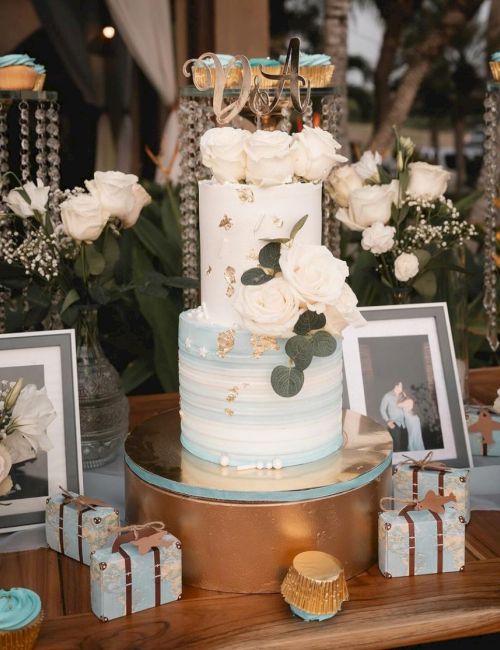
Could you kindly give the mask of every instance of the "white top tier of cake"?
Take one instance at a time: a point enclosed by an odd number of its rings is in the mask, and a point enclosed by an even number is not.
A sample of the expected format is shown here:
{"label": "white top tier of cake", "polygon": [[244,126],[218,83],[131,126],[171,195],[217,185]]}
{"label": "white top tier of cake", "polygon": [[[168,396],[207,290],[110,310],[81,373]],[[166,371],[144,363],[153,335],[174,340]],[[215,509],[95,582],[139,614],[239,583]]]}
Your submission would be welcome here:
{"label": "white top tier of cake", "polygon": [[268,187],[203,180],[199,182],[199,197],[201,298],[211,322],[231,326],[240,321],[232,303],[243,272],[258,265],[258,253],[265,244],[265,239],[288,238],[293,227],[305,214],[309,216],[296,238],[297,242],[308,244],[321,244],[322,222],[322,183],[292,183]]}

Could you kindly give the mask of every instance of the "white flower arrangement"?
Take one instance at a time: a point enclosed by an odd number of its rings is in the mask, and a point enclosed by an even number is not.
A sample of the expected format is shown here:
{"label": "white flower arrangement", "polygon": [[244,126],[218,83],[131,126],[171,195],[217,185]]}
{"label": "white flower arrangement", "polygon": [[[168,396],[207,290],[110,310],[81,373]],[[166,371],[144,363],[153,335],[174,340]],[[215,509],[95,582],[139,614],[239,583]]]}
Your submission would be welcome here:
{"label": "white flower arrangement", "polygon": [[13,465],[36,458],[39,450],[47,451],[52,448],[52,444],[47,434],[47,428],[56,416],[53,406],[48,396],[45,387],[39,390],[34,384],[29,384],[23,387],[23,379],[19,378],[16,382],[3,380],[0,384],[0,497],[8,494],[14,486],[10,475]]}
{"label": "white flower arrangement", "polygon": [[396,289],[404,287],[413,288],[426,297],[431,298],[436,285],[433,276],[433,269],[447,268],[439,258],[441,253],[460,245],[475,235],[475,228],[460,217],[459,209],[445,195],[450,176],[448,172],[439,165],[432,165],[425,162],[410,162],[416,146],[409,138],[397,136],[397,176],[393,178],[383,169],[381,156],[376,152],[365,152],[358,163],[335,168],[327,181],[327,189],[338,207],[335,217],[350,230],[361,233],[361,247],[375,257],[374,265],[386,285]]}
{"label": "white flower arrangement", "polygon": [[346,161],[345,157],[337,153],[340,146],[329,133],[318,127],[314,128],[304,126],[301,132],[293,135],[280,131],[270,131],[258,130],[252,133],[244,130],[228,127],[208,129],[199,140],[203,164],[211,170],[215,180],[220,183],[246,183],[264,187],[272,186],[300,180],[311,182],[321,182],[327,178],[335,166]]}
{"label": "white flower arrangement", "polygon": [[339,336],[347,325],[360,325],[365,322],[358,309],[356,297],[346,282],[349,271],[346,263],[334,257],[326,247],[319,245],[305,245],[294,240],[307,219],[307,214],[294,225],[289,238],[268,241],[259,252],[259,265],[244,272],[235,296],[234,306],[240,317],[243,325],[253,334],[287,338],[285,350],[290,359],[289,366],[277,366],[271,374],[271,384],[277,394],[284,397],[292,397],[300,391],[304,382],[304,371],[315,357],[329,356],[336,351],[335,336]]}

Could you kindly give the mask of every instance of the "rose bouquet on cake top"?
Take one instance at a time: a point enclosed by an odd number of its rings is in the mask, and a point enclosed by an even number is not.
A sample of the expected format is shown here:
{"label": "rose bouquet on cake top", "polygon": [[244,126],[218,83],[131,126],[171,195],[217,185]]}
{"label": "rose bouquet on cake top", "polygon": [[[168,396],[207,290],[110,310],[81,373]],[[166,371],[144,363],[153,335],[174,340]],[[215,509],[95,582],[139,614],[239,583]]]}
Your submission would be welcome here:
{"label": "rose bouquet on cake top", "polygon": [[392,178],[382,166],[381,156],[376,152],[366,151],[357,163],[336,168],[328,178],[327,188],[338,207],[335,217],[347,228],[361,233],[361,247],[375,257],[375,267],[386,285],[396,290],[401,289],[409,291],[413,289],[431,298],[436,288],[436,280],[432,269],[448,268],[439,257],[445,252],[474,236],[475,228],[460,217],[459,211],[450,199],[445,197],[450,175],[442,166],[419,162],[412,162],[415,146],[409,138],[397,136],[396,141],[396,177]]}
{"label": "rose bouquet on cake top", "polygon": [[23,385],[23,379],[19,377],[17,381],[0,380],[0,497],[8,494],[14,486],[11,476],[12,469],[14,465],[36,458],[39,451],[47,451],[52,448],[52,444],[47,434],[47,428],[56,416],[53,406],[47,395],[46,388],[39,389],[33,384]]}
{"label": "rose bouquet on cake top", "polygon": [[50,308],[55,308],[66,324],[72,325],[78,320],[79,310],[88,305],[99,305],[109,301],[118,290],[114,277],[114,268],[119,257],[118,237],[122,228],[130,228],[135,224],[143,207],[152,200],[140,184],[136,175],[117,172],[95,172],[93,180],[85,181],[86,189],[80,188],[57,192],[49,198],[49,189],[38,179],[36,184],[31,181],[13,189],[7,194],[0,224],[0,284],[7,288],[17,289],[22,285],[29,307],[27,323],[36,324]]}

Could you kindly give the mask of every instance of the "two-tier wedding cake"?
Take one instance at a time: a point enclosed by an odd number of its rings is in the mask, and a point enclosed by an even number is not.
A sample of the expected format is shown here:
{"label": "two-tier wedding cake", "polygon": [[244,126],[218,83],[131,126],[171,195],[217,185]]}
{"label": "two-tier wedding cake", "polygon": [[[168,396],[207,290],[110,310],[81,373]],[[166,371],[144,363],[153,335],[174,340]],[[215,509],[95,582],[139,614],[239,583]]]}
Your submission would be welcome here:
{"label": "two-tier wedding cake", "polygon": [[214,178],[199,182],[201,307],[181,313],[179,332],[179,355],[182,443],[189,452],[214,463],[245,468],[278,468],[315,461],[336,451],[342,446],[342,376],[341,331],[347,325],[362,322],[353,292],[346,283],[349,268],[321,245],[321,208],[322,184],[334,166],[345,160],[337,151],[340,145],[323,129],[306,127],[293,137],[281,131],[247,131],[227,127],[210,129],[201,139],[202,162],[211,169]]}

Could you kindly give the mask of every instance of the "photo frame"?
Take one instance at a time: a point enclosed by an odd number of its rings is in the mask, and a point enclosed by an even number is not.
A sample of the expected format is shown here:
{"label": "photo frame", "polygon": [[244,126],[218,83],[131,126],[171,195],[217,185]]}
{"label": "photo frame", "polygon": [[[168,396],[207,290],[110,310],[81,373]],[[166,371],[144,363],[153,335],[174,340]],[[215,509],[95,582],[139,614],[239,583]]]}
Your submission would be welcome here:
{"label": "photo frame", "polygon": [[344,408],[349,408],[386,425],[393,438],[394,445],[393,464],[404,461],[407,456],[420,461],[432,449],[434,461],[440,461],[454,467],[471,467],[472,459],[446,302],[425,304],[366,307],[359,309],[367,322],[364,326],[344,330],[343,352],[344,362]]}
{"label": "photo frame", "polygon": [[[44,421],[50,421],[46,427],[49,450],[37,448],[36,457],[17,463],[13,462],[8,477],[12,486],[9,492],[0,498],[0,533],[43,525],[45,518],[46,497],[59,491],[59,486],[81,494],[83,489],[75,337],[74,330],[59,330],[0,335],[0,385],[4,387],[3,395],[17,380],[22,378],[22,389],[28,388],[23,398],[18,397],[16,403],[19,412],[25,407],[24,419],[34,418],[37,423],[44,422],[38,414],[50,412]],[[39,430],[45,427],[35,427],[33,436],[23,434],[32,430],[27,425],[22,436],[17,431],[16,446],[10,440],[10,450],[7,459],[24,458],[33,446],[33,440],[40,440]],[[18,423],[24,417],[22,412],[17,418]]]}

